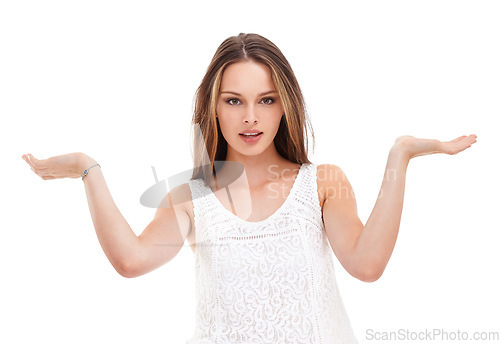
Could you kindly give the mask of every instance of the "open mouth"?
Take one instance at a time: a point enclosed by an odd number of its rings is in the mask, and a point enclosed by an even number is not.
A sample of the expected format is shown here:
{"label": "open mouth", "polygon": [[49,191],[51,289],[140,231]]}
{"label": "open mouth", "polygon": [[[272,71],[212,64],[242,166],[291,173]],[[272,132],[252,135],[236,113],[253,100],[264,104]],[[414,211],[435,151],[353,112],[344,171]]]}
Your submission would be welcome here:
{"label": "open mouth", "polygon": [[262,131],[261,133],[248,135],[243,134],[239,134],[243,141],[248,144],[254,144],[258,142],[263,133]]}
{"label": "open mouth", "polygon": [[262,133],[263,135],[262,131],[261,133],[255,134],[239,134],[239,135],[244,137],[247,138],[252,138],[260,136]]}

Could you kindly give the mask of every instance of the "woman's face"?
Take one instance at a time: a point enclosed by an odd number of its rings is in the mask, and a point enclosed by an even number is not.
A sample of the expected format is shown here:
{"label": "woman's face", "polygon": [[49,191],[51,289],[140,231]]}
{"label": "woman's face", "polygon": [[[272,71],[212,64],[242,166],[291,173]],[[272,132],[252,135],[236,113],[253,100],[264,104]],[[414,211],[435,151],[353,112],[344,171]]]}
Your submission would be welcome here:
{"label": "woman's face", "polygon": [[[279,127],[281,118],[284,113],[282,104],[272,80],[270,68],[264,64],[251,61],[232,63],[225,70],[222,77],[219,98],[217,102],[216,113],[222,133],[228,144],[228,157],[236,152],[245,155],[257,155],[269,148],[275,149],[273,141]],[[246,130],[255,130],[262,133],[256,138],[246,138],[241,134]]]}

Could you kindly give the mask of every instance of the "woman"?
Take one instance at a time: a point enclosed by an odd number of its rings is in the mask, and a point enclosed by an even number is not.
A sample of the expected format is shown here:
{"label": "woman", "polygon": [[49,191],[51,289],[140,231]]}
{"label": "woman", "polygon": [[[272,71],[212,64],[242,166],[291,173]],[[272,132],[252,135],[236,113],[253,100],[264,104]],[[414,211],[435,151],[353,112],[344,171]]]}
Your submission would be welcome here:
{"label": "woman", "polygon": [[136,236],[113,202],[98,162],[82,153],[72,153],[38,161],[30,153],[22,157],[43,180],[83,176],[90,211],[99,241],[110,262],[123,277],[137,277],[153,270],[171,260],[188,239],[196,258],[197,317],[195,331],[188,343],[357,343],[336,284],[331,249],[348,273],[365,282],[375,282],[384,271],[396,242],[402,210],[406,170],[409,161],[412,157],[436,153],[456,154],[476,143],[476,135],[462,136],[448,142],[404,136],[398,137],[390,151],[380,194],[369,220],[363,225],[357,214],[355,197],[347,177],[338,166],[327,164],[318,166],[307,159],[307,127],[309,123],[301,90],[288,61],[274,44],[262,36],[242,33],[227,39],[219,46],[197,92],[193,123],[200,132],[195,138],[194,168],[192,178],[186,183],[171,190],[160,205],[153,220],[140,235]]}

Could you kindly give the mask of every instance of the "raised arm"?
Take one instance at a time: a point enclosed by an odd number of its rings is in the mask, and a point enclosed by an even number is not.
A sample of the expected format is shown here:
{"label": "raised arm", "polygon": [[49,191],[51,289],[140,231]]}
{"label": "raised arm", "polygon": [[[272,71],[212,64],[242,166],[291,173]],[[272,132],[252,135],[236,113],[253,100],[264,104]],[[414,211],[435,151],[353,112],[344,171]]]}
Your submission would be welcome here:
{"label": "raised arm", "polygon": [[323,208],[323,218],[328,239],[337,257],[345,269],[353,276],[366,282],[376,281],[382,275],[394,249],[399,229],[403,205],[406,171],[410,159],[419,156],[437,153],[444,153],[453,155],[466,149],[476,142],[477,135],[460,136],[455,140],[444,142],[431,139],[421,139],[410,136],[399,137],[390,151],[380,192],[372,212],[364,227],[357,214],[356,203],[353,190],[343,171],[335,165],[325,165],[330,172],[325,176],[330,176],[323,184],[327,189],[327,195]]}
{"label": "raised arm", "polygon": [[[178,194],[188,192],[186,184],[173,190],[166,196],[161,205],[157,210],[153,220],[139,236],[135,234],[115,204],[105,182],[101,169],[94,169],[83,179],[92,218],[99,242],[109,260],[117,272],[124,277],[131,278],[143,275],[165,264],[175,257],[182,247],[190,229],[190,220],[183,204],[173,205],[172,199],[188,199]],[[91,158],[84,156],[80,165],[80,169],[84,169],[97,163]]]}
{"label": "raised arm", "polygon": [[[99,242],[105,254],[112,265],[119,274],[128,278],[140,276],[168,262],[179,252],[190,229],[190,221],[183,204],[172,206],[171,201],[173,192],[169,193],[163,202],[162,207],[158,209],[154,218],[141,235],[137,236],[133,231],[115,204],[106,183],[101,169],[97,166],[89,170],[83,181],[91,216]],[[84,170],[97,163],[95,160],[82,153],[72,153],[41,160],[36,159],[31,155],[23,155],[23,159],[29,164],[34,172],[44,180],[60,178],[80,178]]]}

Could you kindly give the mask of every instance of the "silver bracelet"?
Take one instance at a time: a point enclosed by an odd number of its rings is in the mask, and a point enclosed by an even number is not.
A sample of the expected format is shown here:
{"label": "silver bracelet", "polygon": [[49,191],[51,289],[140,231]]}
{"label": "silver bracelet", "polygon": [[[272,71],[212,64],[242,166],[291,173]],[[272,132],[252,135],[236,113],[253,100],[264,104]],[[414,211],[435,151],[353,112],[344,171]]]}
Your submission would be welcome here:
{"label": "silver bracelet", "polygon": [[85,170],[82,175],[82,181],[83,179],[86,175],[87,175],[89,170],[93,167],[97,166],[101,167],[100,166],[99,164],[96,164],[92,166]]}

